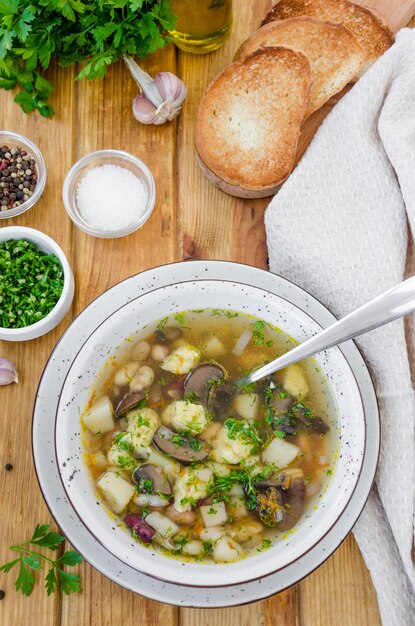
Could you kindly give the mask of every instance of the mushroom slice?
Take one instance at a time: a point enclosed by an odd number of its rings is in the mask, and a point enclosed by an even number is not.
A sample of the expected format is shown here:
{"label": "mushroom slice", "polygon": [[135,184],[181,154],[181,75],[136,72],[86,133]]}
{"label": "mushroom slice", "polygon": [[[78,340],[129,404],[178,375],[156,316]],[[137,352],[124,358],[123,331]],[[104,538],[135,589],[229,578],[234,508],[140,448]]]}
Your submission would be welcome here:
{"label": "mushroom slice", "polygon": [[138,391],[130,392],[125,395],[118,404],[115,411],[115,415],[117,419],[121,418],[124,415],[129,411],[137,406],[140,402],[146,398],[144,391],[140,390]]}
{"label": "mushroom slice", "polygon": [[205,441],[190,437],[186,437],[179,434],[164,426],[158,429],[153,438],[153,442],[160,451],[182,463],[189,463],[202,461],[208,457],[210,451],[210,447]]}
{"label": "mushroom slice", "polygon": [[287,413],[291,408],[295,401],[294,397],[288,394],[282,394],[277,389],[273,397],[271,404],[277,416]]}
{"label": "mushroom slice", "polygon": [[206,406],[207,404],[209,392],[212,386],[212,381],[224,379],[225,375],[223,369],[218,364],[204,363],[195,367],[188,375],[184,382],[184,388],[185,396],[189,394],[196,394],[197,400]]}
{"label": "mushroom slice", "polygon": [[301,403],[297,403],[294,408],[295,408],[295,423],[297,431],[306,430],[310,431],[315,433],[324,435],[329,431],[329,427],[323,420],[323,419],[317,416],[311,411],[305,407]]}
{"label": "mushroom slice", "polygon": [[[272,481],[264,481],[256,483],[256,496],[257,504],[256,509],[261,520],[266,526],[271,527],[279,526],[280,523],[284,522],[287,515],[282,494],[279,488],[281,485]],[[265,485],[260,487],[261,484]]]}
{"label": "mushroom slice", "polygon": [[137,484],[139,493],[171,495],[172,493],[172,488],[167,478],[159,468],[151,464],[144,464],[134,470],[132,475],[133,481]]}
{"label": "mushroom slice", "polygon": [[300,474],[301,470],[297,470],[298,474],[293,470],[287,470],[287,472],[282,472],[277,480],[262,480],[252,484],[256,493],[257,504],[256,509],[261,521],[267,526],[275,527],[279,530],[290,530],[298,521],[304,512],[305,500],[305,484]]}
{"label": "mushroom slice", "polygon": [[227,410],[234,397],[237,390],[236,386],[232,383],[228,382],[215,386],[211,386],[209,390],[207,404],[208,410],[217,417],[219,417],[227,415]]}
{"label": "mushroom slice", "polygon": [[282,495],[286,514],[283,520],[277,524],[278,529],[284,531],[288,530],[294,527],[303,514],[305,506],[305,484],[303,479],[299,478],[293,478],[290,482],[288,488],[282,490]]}
{"label": "mushroom slice", "polygon": [[256,510],[261,520],[266,526],[275,527],[279,530],[284,531],[293,528],[303,514],[305,505],[305,484],[303,479],[288,471],[281,473],[277,480],[272,479],[259,481],[252,484],[255,490],[257,503]]}
{"label": "mushroom slice", "polygon": [[310,427],[310,430],[318,434],[322,434],[323,435],[327,433],[330,429],[329,427],[323,419],[317,416],[315,416],[312,421],[312,423]]}
{"label": "mushroom slice", "polygon": [[270,488],[280,488],[281,486],[281,482],[276,480],[269,479],[258,481],[252,484],[255,490],[260,491],[265,491]]}

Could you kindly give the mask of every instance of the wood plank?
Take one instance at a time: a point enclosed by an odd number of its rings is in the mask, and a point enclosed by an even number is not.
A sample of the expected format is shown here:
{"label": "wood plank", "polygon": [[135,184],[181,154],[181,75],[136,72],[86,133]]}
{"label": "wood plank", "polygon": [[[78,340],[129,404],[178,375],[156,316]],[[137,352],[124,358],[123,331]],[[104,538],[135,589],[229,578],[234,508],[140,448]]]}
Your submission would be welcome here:
{"label": "wood plank", "polygon": [[[153,266],[174,261],[177,257],[176,234],[176,206],[174,176],[175,141],[176,133],[175,123],[160,127],[140,125],[134,118],[131,111],[131,103],[137,92],[137,87],[123,63],[119,62],[110,68],[104,81],[78,83],[78,96],[79,101],[77,158],[98,149],[110,148],[127,150],[145,161],[155,176],[157,192],[156,204],[153,214],[143,228],[126,238],[107,240],[93,238],[74,228],[73,255],[77,261],[74,268],[77,291],[75,310],[79,312],[93,299],[103,291],[124,278]],[[176,625],[179,611],[174,607],[153,602],[119,587],[85,563],[82,567],[83,593],[63,598],[61,625],[66,626],[100,625],[104,626],[120,622],[125,626],[164,624]],[[162,70],[175,71],[175,48],[170,47],[147,60],[144,67],[153,75]]]}
{"label": "wood plank", "polygon": [[298,601],[299,595],[299,587],[297,586],[287,592],[281,593],[271,598],[264,601],[238,607],[219,609],[181,609],[180,614],[180,626],[296,626],[300,626]]}
{"label": "wood plank", "polygon": [[[2,529],[0,551],[0,564],[12,559],[13,554],[8,549],[9,545],[20,543],[30,537],[36,524],[50,522],[51,518],[41,495],[33,466],[31,450],[31,419],[33,403],[38,382],[45,362],[50,352],[69,321],[69,315],[57,328],[46,336],[29,342],[11,343],[0,341],[0,355],[9,358],[18,368],[21,380],[19,384],[1,388],[2,435],[0,439],[0,500],[2,504]],[[14,225],[29,226],[45,232],[53,237],[70,257],[71,247],[70,228],[62,226],[61,211],[61,189],[64,171],[69,167],[73,159],[77,106],[72,79],[74,74],[69,68],[65,74],[53,67],[48,74],[48,79],[57,87],[52,101],[56,106],[57,112],[53,121],[39,117],[25,115],[17,104],[13,103],[11,92],[0,91],[1,128],[19,132],[30,138],[40,147],[46,162],[48,180],[45,192],[36,206],[19,217],[0,221],[1,227]],[[1,604],[1,624],[18,626],[33,623],[33,613],[38,617],[38,623],[56,626],[59,618],[61,599],[57,593],[48,598],[43,587],[42,571],[35,576],[39,580],[30,599],[22,599],[13,587],[18,571],[7,574],[0,574],[0,587],[7,594]],[[13,469],[9,472],[5,471],[5,463],[12,463]]]}
{"label": "wood plank", "polygon": [[181,613],[180,626],[236,626],[265,626],[264,617],[262,607],[262,603],[253,603],[255,604],[229,609],[207,609],[203,610],[193,609],[181,609]]}
{"label": "wood plank", "polygon": [[354,538],[350,535],[342,545],[328,561],[300,584],[301,591],[300,598],[300,622],[302,626],[357,626],[376,626],[381,624],[376,595],[370,576]]}

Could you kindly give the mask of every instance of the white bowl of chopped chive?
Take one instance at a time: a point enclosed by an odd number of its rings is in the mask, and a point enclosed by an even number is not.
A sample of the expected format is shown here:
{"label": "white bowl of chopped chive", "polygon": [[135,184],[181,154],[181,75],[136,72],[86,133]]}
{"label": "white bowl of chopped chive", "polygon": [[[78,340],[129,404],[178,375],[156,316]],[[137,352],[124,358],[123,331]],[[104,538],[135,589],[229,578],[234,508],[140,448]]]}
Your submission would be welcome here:
{"label": "white bowl of chopped chive", "polygon": [[153,176],[148,167],[135,155],[119,150],[108,149],[93,152],[83,157],[75,163],[66,176],[62,191],[63,203],[68,214],[77,227],[90,235],[101,238],[119,238],[130,234],[143,226],[153,211],[155,203],[155,184]]}
{"label": "white bowl of chopped chive", "polygon": [[46,182],[46,167],[42,154],[37,146],[25,136],[11,131],[0,130],[0,219],[8,219],[21,214],[33,207],[43,193]]}
{"label": "white bowl of chopped chive", "polygon": [[34,339],[48,333],[60,323],[71,306],[74,294],[74,279],[72,271],[64,252],[56,242],[46,234],[34,229],[23,227],[8,227],[0,229],[0,339],[7,341],[24,341]]}

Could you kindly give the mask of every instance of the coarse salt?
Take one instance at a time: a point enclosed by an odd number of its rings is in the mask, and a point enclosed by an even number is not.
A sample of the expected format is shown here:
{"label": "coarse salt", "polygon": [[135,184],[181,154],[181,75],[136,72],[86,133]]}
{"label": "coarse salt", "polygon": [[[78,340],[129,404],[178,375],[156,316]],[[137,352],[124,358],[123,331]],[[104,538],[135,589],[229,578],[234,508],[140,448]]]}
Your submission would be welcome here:
{"label": "coarse salt", "polygon": [[146,210],[147,194],[144,184],[138,177],[125,167],[111,164],[106,164],[89,169],[76,187],[76,200],[78,209],[81,216],[91,227],[105,231],[118,230],[127,227],[138,220],[143,216]]}

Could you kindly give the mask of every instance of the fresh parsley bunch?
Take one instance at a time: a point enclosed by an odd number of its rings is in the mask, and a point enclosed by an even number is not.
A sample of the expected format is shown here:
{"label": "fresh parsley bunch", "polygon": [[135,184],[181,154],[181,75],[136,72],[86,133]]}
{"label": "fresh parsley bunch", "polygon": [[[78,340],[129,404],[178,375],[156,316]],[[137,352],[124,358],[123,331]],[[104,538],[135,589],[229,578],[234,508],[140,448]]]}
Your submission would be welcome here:
{"label": "fresh parsley bunch", "polygon": [[27,596],[31,595],[35,582],[33,572],[42,568],[42,561],[47,562],[50,566],[45,579],[45,586],[48,596],[58,588],[66,595],[80,590],[80,581],[79,576],[64,571],[62,566],[75,566],[83,561],[83,557],[76,552],[69,550],[55,560],[40,552],[32,550],[30,546],[56,551],[64,540],[63,536],[51,530],[49,524],[37,525],[31,539],[27,542],[9,547],[18,554],[17,558],[1,566],[0,571],[9,572],[15,565],[19,565],[19,573],[15,584],[16,590]]}
{"label": "fresh parsley bunch", "polygon": [[77,79],[103,77],[108,66],[125,54],[143,57],[163,47],[167,41],[165,33],[173,28],[175,23],[169,0],[0,0],[0,88],[11,90],[17,85],[22,89],[15,98],[25,113],[38,109],[41,115],[49,117],[54,114],[53,108],[47,101],[54,87],[41,73],[49,67],[52,58],[56,57],[60,66],[70,66],[76,63],[84,63]]}

